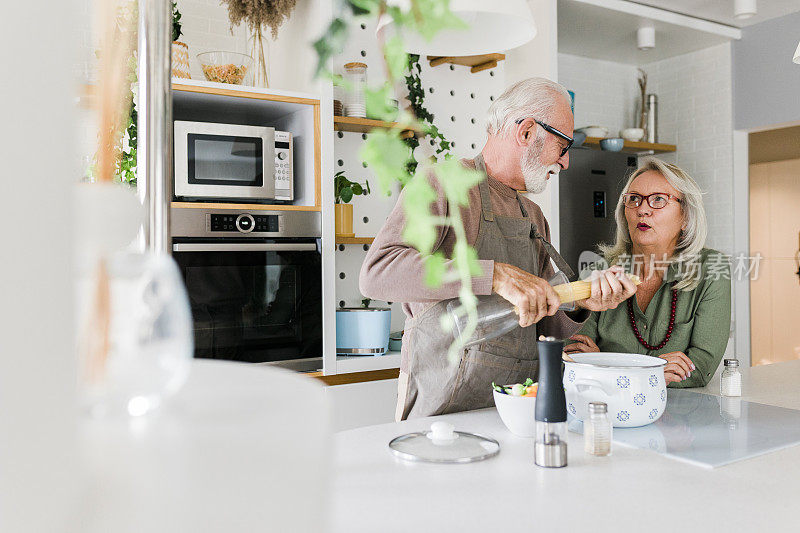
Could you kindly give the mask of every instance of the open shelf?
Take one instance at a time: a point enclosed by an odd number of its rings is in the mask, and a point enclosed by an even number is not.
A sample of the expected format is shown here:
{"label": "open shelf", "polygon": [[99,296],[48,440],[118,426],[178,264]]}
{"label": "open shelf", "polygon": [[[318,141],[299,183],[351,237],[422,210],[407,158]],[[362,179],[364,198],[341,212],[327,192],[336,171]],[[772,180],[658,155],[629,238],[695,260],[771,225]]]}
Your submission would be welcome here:
{"label": "open shelf", "polygon": [[180,202],[174,201],[170,203],[170,208],[195,209],[232,209],[242,211],[321,211],[321,206],[289,205],[258,204],[250,203],[235,203],[203,202]]}
{"label": "open shelf", "polygon": [[499,53],[486,54],[469,56],[427,56],[431,67],[435,67],[444,64],[451,64],[471,67],[471,72],[475,73],[496,67],[499,61],[505,60],[506,55]]}
{"label": "open shelf", "polygon": [[[676,145],[660,143],[636,142],[625,140],[622,152],[627,153],[638,153],[645,152],[662,153],[675,152],[677,148]],[[587,137],[582,146],[594,149],[600,149],[600,144],[601,138],[591,137]]]}
{"label": "open shelf", "polygon": [[345,237],[335,236],[335,244],[372,244],[374,240],[374,237]]}
{"label": "open shelf", "polygon": [[[339,131],[362,133],[368,133],[374,129],[396,129],[401,127],[397,123],[365,118],[354,117],[334,116],[334,130]],[[420,136],[424,134],[419,130],[405,128],[402,133],[402,137]]]}
{"label": "open shelf", "polygon": [[378,356],[347,356],[337,355],[337,373],[344,373],[392,369],[399,368],[401,353],[399,352],[390,351],[386,355]]}
{"label": "open shelf", "polygon": [[290,205],[275,205],[232,202],[228,203],[188,202],[172,202],[171,208],[211,208],[246,210],[301,211],[322,211],[321,190],[322,156],[320,99],[308,94],[235,85],[206,82],[198,80],[172,79],[172,107],[174,120],[273,127],[277,130],[292,132],[293,138],[294,202]]}

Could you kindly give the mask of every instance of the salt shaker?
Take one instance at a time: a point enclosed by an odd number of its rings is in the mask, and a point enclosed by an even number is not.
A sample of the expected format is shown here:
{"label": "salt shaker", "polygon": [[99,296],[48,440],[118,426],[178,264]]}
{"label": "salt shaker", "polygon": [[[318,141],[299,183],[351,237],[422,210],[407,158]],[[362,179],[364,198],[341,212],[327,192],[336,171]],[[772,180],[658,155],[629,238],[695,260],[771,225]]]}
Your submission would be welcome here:
{"label": "salt shaker", "polygon": [[720,378],[720,392],[722,396],[737,397],[742,396],[742,376],[739,370],[739,361],[736,359],[724,359],[724,369]]}
{"label": "salt shaker", "polygon": [[607,414],[607,404],[602,402],[590,402],[588,408],[590,417],[584,421],[584,449],[587,454],[598,456],[607,456],[611,454],[612,425]]}

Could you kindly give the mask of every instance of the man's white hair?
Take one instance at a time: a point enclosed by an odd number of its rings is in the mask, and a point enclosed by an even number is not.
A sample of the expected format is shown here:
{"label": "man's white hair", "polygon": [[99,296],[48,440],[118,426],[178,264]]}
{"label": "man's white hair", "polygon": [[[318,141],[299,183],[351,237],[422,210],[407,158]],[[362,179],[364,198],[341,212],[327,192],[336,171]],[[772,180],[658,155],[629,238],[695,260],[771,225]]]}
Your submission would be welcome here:
{"label": "man's white hair", "polygon": [[566,105],[570,104],[569,92],[561,85],[545,78],[536,77],[523,80],[518,82],[506,89],[502,95],[494,101],[488,111],[487,122],[487,131],[490,135],[499,134],[506,134],[513,129],[516,120],[523,118],[532,117],[544,122],[550,120],[553,111],[561,98],[566,101]]}

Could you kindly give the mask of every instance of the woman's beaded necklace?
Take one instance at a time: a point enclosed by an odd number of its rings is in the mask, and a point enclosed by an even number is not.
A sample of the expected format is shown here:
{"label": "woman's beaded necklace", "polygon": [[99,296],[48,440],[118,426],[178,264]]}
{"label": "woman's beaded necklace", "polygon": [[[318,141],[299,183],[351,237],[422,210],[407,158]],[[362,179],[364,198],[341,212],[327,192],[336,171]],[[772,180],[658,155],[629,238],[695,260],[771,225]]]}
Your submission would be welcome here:
{"label": "woman's beaded necklace", "polygon": [[674,327],[676,310],[677,295],[678,291],[672,288],[671,309],[670,318],[667,332],[665,337],[662,342],[655,346],[648,344],[641,335],[636,324],[633,307],[633,302],[635,298],[635,295],[628,299],[627,303],[629,319],[634,333],[639,343],[647,349],[651,351],[659,350],[665,346],[669,340]]}

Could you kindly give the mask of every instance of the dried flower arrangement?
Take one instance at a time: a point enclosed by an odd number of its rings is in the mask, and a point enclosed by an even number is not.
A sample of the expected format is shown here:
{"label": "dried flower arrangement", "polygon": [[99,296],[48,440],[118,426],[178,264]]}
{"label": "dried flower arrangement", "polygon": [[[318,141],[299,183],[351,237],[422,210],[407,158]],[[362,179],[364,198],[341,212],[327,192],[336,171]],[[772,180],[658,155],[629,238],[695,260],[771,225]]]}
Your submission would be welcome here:
{"label": "dried flower arrangement", "polygon": [[253,86],[268,87],[267,64],[264,52],[262,29],[266,27],[270,28],[273,39],[277,38],[278,29],[290,16],[296,5],[296,0],[221,0],[221,4],[227,4],[231,28],[245,22],[251,34],[252,45],[251,54],[255,62],[253,70]]}
{"label": "dried flower arrangement", "polygon": [[248,29],[254,33],[259,32],[265,26],[270,28],[273,39],[277,38],[278,30],[285,20],[289,18],[295,7],[297,0],[221,0],[221,4],[227,4],[230,22],[232,26],[237,26],[243,22],[247,24]]}

